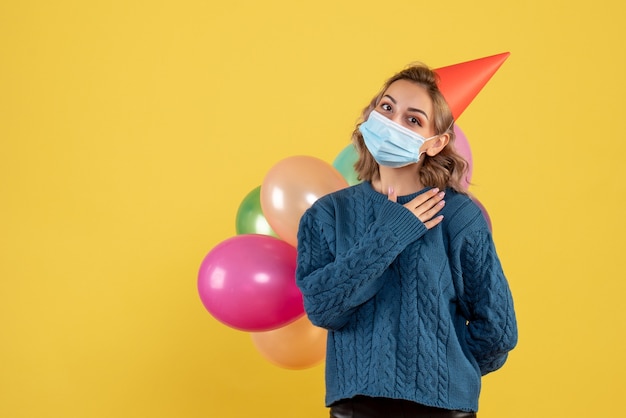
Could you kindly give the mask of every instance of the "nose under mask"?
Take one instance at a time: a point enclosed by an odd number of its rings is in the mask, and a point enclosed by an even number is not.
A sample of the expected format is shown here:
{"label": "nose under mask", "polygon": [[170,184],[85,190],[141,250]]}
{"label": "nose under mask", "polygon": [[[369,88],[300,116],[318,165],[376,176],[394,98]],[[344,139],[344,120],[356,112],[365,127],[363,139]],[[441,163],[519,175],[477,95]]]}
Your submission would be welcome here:
{"label": "nose under mask", "polygon": [[366,121],[359,126],[359,130],[363,136],[365,144],[368,149],[378,164],[385,166],[397,168],[418,162],[421,156],[420,148],[427,141],[438,136],[438,135],[429,138],[425,138],[419,134],[408,129],[396,123],[382,115],[377,111],[373,110]]}

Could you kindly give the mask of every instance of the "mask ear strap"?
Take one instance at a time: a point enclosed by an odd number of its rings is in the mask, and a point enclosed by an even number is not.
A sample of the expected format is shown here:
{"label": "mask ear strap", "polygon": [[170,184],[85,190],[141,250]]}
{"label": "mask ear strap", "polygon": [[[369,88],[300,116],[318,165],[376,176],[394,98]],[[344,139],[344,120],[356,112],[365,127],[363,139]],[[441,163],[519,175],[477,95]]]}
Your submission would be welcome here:
{"label": "mask ear strap", "polygon": [[434,138],[439,137],[449,132],[450,130],[453,126],[455,122],[454,120],[453,120],[446,130],[439,134],[438,134],[428,139],[430,139]]}

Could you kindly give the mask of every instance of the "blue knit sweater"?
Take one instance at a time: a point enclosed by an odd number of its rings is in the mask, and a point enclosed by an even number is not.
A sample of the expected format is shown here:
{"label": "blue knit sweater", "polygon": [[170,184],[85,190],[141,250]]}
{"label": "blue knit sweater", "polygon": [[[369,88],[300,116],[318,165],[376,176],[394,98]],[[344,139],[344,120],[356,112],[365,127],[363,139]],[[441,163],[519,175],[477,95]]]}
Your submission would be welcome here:
{"label": "blue knit sweater", "polygon": [[512,299],[487,225],[479,207],[468,197],[450,190],[446,191],[443,222],[430,230],[402,205],[421,193],[399,197],[397,204],[374,190],[370,183],[364,182],[320,198],[301,218],[298,239],[297,283],[303,295],[306,312],[312,323],[329,330],[326,360],[326,405],[358,395],[404,399],[439,408],[477,411],[481,376],[501,367],[517,341],[517,328]]}

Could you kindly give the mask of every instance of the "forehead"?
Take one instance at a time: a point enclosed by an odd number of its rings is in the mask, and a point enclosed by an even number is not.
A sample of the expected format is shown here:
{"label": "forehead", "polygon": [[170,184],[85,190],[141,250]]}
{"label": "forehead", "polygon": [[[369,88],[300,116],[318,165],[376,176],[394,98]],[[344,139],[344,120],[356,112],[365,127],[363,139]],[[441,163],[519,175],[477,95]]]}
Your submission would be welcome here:
{"label": "forehead", "polygon": [[383,94],[392,97],[399,106],[416,108],[420,109],[428,113],[428,115],[432,114],[432,101],[425,87],[409,80],[401,79],[403,80],[398,80],[389,85]]}

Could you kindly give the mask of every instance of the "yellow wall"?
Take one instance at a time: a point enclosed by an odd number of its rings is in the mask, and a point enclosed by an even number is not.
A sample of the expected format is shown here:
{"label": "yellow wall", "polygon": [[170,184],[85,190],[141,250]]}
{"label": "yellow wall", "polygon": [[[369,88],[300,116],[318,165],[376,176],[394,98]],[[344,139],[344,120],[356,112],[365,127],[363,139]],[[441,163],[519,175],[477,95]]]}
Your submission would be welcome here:
{"label": "yellow wall", "polygon": [[270,364],[255,351],[248,334],[222,326],[205,311],[196,292],[196,274],[202,258],[214,245],[235,234],[234,217],[241,200],[279,159],[295,155],[312,155],[331,162],[346,144],[356,116],[387,76],[411,61],[422,60],[435,68],[510,50],[512,55],[458,121],[473,148],[475,193],[491,215],[496,243],[515,295],[521,340],[504,369],[485,378],[480,417],[542,417],[625,416],[626,334],[624,265],[626,144],[621,128],[626,94],[625,8],[622,1],[392,1],[173,1],[22,1],[0,4],[0,417],[323,417],[323,365],[303,371],[286,371]]}

